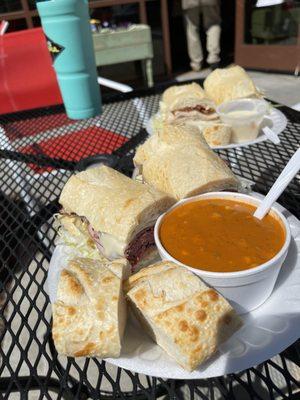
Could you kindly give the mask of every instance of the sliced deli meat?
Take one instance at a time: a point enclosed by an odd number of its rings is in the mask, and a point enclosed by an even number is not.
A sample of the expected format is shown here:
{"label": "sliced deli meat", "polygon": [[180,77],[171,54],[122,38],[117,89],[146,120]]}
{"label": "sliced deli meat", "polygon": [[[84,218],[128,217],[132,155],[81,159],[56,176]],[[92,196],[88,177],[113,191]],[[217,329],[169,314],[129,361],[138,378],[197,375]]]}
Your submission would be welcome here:
{"label": "sliced deli meat", "polygon": [[215,110],[207,105],[201,104],[200,104],[193,106],[189,106],[177,109],[172,111],[172,112],[175,116],[178,113],[184,113],[189,112],[196,111],[203,114],[208,115],[216,112],[215,111]]}
{"label": "sliced deli meat", "polygon": [[154,226],[146,228],[139,232],[131,242],[126,249],[125,254],[126,259],[130,262],[130,264],[134,267],[141,261],[146,254],[155,250],[154,231]]}

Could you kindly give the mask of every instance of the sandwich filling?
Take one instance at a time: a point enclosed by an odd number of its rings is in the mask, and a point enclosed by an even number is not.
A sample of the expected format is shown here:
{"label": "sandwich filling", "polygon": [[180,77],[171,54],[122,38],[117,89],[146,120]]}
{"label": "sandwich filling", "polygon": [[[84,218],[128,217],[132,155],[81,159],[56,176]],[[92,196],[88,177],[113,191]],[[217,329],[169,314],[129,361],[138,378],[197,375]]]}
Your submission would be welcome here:
{"label": "sandwich filling", "polygon": [[151,226],[140,231],[130,243],[127,247],[125,251],[125,256],[131,265],[134,266],[139,263],[139,262],[147,252],[155,248],[154,235],[154,226]]}
{"label": "sandwich filling", "polygon": [[199,104],[181,107],[174,109],[171,113],[174,118],[190,118],[208,120],[213,120],[218,119],[218,115],[216,113],[215,109],[209,104],[201,103],[203,104]]}
{"label": "sandwich filling", "polygon": [[198,104],[198,105],[192,107],[190,106],[184,107],[173,111],[171,112],[175,115],[178,113],[188,113],[194,111],[198,112],[205,115],[210,115],[216,112],[215,111],[215,110],[207,105],[202,104]]}
{"label": "sandwich filling", "polygon": [[59,239],[57,240],[57,244],[65,244],[74,248],[76,252],[80,252],[86,257],[96,259],[104,257],[110,260],[125,257],[129,262],[133,268],[148,255],[150,251],[155,249],[154,232],[154,226],[153,221],[149,222],[150,226],[143,227],[128,244],[121,241],[112,235],[102,232],[96,231],[85,217],[80,217],[75,214],[63,212],[57,215],[55,224],[57,229]]}

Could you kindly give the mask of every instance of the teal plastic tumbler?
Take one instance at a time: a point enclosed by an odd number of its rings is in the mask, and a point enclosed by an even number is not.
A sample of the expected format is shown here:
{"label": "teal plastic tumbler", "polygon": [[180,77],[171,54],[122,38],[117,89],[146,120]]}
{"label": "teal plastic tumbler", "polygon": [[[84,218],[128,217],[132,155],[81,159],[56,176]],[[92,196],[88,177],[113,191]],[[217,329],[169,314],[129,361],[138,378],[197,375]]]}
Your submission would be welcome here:
{"label": "teal plastic tumbler", "polygon": [[41,20],[43,29],[47,38],[48,46],[53,62],[66,111],[69,118],[76,119],[82,119],[95,116],[101,114],[101,102],[100,89],[97,80],[97,75],[91,30],[90,26],[88,4],[88,0],[41,0],[37,2],[37,7]]}

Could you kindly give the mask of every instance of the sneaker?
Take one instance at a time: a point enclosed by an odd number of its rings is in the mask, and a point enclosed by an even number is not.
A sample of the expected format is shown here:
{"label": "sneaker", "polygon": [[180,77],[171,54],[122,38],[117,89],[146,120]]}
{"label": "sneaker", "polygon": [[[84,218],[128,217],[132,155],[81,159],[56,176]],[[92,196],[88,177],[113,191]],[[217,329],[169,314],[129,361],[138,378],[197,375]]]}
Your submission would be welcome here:
{"label": "sneaker", "polygon": [[202,66],[201,64],[199,65],[198,63],[198,65],[191,63],[191,70],[195,72],[199,72],[201,70]]}

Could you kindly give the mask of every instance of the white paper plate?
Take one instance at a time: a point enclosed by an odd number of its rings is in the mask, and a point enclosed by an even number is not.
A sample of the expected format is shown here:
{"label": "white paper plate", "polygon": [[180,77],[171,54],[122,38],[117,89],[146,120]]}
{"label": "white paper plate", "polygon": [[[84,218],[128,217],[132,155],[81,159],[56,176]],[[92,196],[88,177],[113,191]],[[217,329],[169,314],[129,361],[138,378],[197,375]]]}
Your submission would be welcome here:
{"label": "white paper plate", "polygon": [[[290,223],[292,235],[292,240],[289,252],[281,271],[273,293],[269,299],[259,308],[248,314],[243,315],[244,325],[231,339],[221,346],[219,353],[198,369],[190,374],[179,366],[158,346],[146,335],[133,319],[128,320],[121,357],[117,359],[106,359],[112,364],[135,372],[163,378],[184,379],[201,379],[219,376],[240,371],[260,363],[279,353],[299,338],[300,314],[300,221],[285,209],[284,213]],[[66,259],[72,255],[66,247],[57,246],[54,252],[50,263],[47,281],[47,289],[51,302],[55,301],[57,284],[61,267],[66,264]]]}
{"label": "white paper plate", "polygon": [[[270,114],[265,117],[261,125],[261,128],[267,126],[273,130],[277,135],[285,129],[287,125],[287,119],[283,113],[279,109],[272,108]],[[223,146],[210,146],[214,149],[227,149],[248,146],[257,143],[262,142],[268,139],[261,129],[257,138],[253,140],[242,143],[234,143]],[[148,120],[145,126],[145,128],[150,135],[154,134],[153,133],[153,118],[158,117],[160,113],[157,113]]]}

